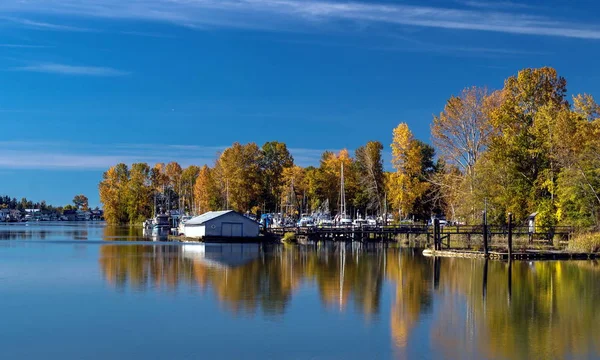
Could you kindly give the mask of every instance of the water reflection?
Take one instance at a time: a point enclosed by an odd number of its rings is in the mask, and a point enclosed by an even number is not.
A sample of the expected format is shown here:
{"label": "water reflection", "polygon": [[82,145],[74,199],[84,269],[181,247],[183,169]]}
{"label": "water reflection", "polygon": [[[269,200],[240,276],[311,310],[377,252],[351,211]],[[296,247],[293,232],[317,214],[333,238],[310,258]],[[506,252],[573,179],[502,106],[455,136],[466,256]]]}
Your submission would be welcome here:
{"label": "water reflection", "polygon": [[[600,265],[596,262],[503,262],[463,259],[424,259],[420,251],[375,245],[329,243],[312,246],[284,246],[230,245],[218,247],[172,243],[126,242],[121,240],[143,240],[140,228],[61,224],[49,226],[0,226],[0,252],[0,281],[6,294],[12,294],[15,305],[38,297],[28,295],[22,298],[15,295],[39,287],[39,293],[52,294],[52,289],[44,287],[51,281],[62,288],[54,293],[56,304],[72,300],[71,284],[83,294],[90,293],[114,304],[117,314],[123,307],[135,314],[138,305],[131,307],[126,292],[136,292],[140,299],[152,298],[153,312],[174,304],[181,307],[181,313],[195,312],[199,303],[208,308],[217,302],[227,315],[217,314],[203,318],[208,328],[223,323],[232,326],[232,318],[259,333],[266,327],[260,316],[272,318],[278,327],[271,330],[281,336],[302,336],[294,327],[314,325],[310,332],[317,338],[328,337],[333,332],[343,338],[353,330],[365,338],[364,347],[371,350],[373,341],[397,358],[600,358],[600,343],[596,340],[600,327],[600,313],[595,311],[600,299]],[[13,321],[13,327],[22,323],[20,313]],[[147,301],[139,310],[142,315],[148,308]],[[186,325],[186,318],[179,318],[179,325]],[[85,273],[72,275],[86,268]],[[378,352],[372,358],[382,358]]]}
{"label": "water reflection", "polygon": [[595,336],[600,329],[600,316],[595,310],[595,305],[600,299],[600,291],[595,284],[600,280],[598,263],[592,262],[515,262],[511,263],[466,261],[459,259],[444,259],[441,274],[441,282],[438,296],[441,302],[431,329],[433,342],[441,347],[450,358],[472,353],[488,358],[555,358],[600,356],[600,349]]}
{"label": "water reflection", "polygon": [[44,240],[63,239],[74,240],[88,240],[89,236],[89,230],[94,228],[99,229],[98,225],[91,223],[89,227],[74,223],[42,223],[32,222],[30,223],[6,224],[0,223],[0,240]]}
{"label": "water reflection", "polygon": [[144,238],[143,229],[141,226],[107,226],[103,228],[103,239],[107,241],[118,240],[140,240]]}
{"label": "water reflection", "polygon": [[[211,253],[194,247],[169,245],[102,246],[100,263],[106,280],[120,291],[129,288],[139,291],[162,288],[172,291],[185,283],[203,291],[211,289],[224,307],[236,314],[254,314],[258,311],[268,314],[283,315],[296,291],[304,284],[314,284],[324,307],[345,312],[350,307],[367,318],[389,314],[392,344],[398,357],[408,357],[410,346],[417,340],[413,333],[416,327],[428,319],[433,322],[429,328],[431,346],[452,359],[467,356],[493,358],[548,358],[593,355],[600,355],[600,349],[595,337],[600,328],[600,315],[595,310],[600,297],[600,290],[596,285],[600,279],[598,263],[592,262],[516,262],[512,264],[461,259],[425,259],[416,251],[379,247],[368,248],[347,244],[331,244],[318,247],[276,247],[251,249],[247,252],[223,250]],[[386,280],[394,287],[390,309],[382,309],[382,293]]]}

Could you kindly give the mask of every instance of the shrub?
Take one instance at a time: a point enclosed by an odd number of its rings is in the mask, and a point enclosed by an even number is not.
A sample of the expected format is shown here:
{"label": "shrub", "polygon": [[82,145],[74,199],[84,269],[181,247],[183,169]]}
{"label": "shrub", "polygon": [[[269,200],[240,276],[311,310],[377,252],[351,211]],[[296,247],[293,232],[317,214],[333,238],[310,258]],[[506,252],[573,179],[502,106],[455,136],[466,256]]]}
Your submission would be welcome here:
{"label": "shrub", "polygon": [[593,253],[600,252],[600,233],[581,233],[573,236],[568,245],[568,250],[572,252],[576,252]]}
{"label": "shrub", "polygon": [[288,232],[284,234],[282,241],[287,242],[295,242],[296,240],[296,234],[292,232]]}

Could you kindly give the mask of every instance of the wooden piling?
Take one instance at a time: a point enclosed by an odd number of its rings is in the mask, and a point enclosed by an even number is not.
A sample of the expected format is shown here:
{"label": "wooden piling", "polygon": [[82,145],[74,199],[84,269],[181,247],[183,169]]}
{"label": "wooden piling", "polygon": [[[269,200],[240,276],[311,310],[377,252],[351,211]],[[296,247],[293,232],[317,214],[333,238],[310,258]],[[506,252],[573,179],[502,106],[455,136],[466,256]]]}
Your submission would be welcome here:
{"label": "wooden piling", "polygon": [[513,224],[512,225],[513,219],[513,214],[509,212],[508,217],[508,254],[509,262],[513,257],[513,248],[512,243],[513,239],[513,228],[512,230]]}
{"label": "wooden piling", "polygon": [[488,273],[488,260],[486,257],[484,261],[483,272],[483,279],[482,290],[483,300],[485,301],[487,293]]}
{"label": "wooden piling", "polygon": [[440,226],[439,219],[434,219],[433,225],[434,249],[437,250],[441,250],[440,230]]}
{"label": "wooden piling", "polygon": [[488,212],[484,211],[483,216],[483,239],[484,255],[487,257],[489,255],[488,242],[488,234],[487,217],[487,213]]}

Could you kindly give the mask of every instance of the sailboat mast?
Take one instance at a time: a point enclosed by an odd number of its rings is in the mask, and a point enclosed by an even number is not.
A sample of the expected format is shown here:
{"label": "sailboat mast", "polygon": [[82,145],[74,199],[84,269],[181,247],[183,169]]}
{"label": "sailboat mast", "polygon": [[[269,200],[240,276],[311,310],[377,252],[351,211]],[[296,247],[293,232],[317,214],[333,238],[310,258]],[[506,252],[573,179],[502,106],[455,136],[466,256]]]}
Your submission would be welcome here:
{"label": "sailboat mast", "polygon": [[346,215],[346,207],[345,190],[344,171],[344,164],[342,161],[341,168],[341,202],[341,213],[343,217],[344,219]]}

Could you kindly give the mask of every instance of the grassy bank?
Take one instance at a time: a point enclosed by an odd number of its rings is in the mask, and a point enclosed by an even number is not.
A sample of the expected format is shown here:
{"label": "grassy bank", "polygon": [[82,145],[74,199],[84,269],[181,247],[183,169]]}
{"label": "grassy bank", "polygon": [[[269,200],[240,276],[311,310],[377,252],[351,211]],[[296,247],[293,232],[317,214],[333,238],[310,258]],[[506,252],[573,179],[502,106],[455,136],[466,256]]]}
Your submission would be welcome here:
{"label": "grassy bank", "polygon": [[596,232],[597,233],[583,233],[575,234],[572,238],[567,248],[569,250],[567,251],[576,252],[595,253],[600,252],[600,233]]}

